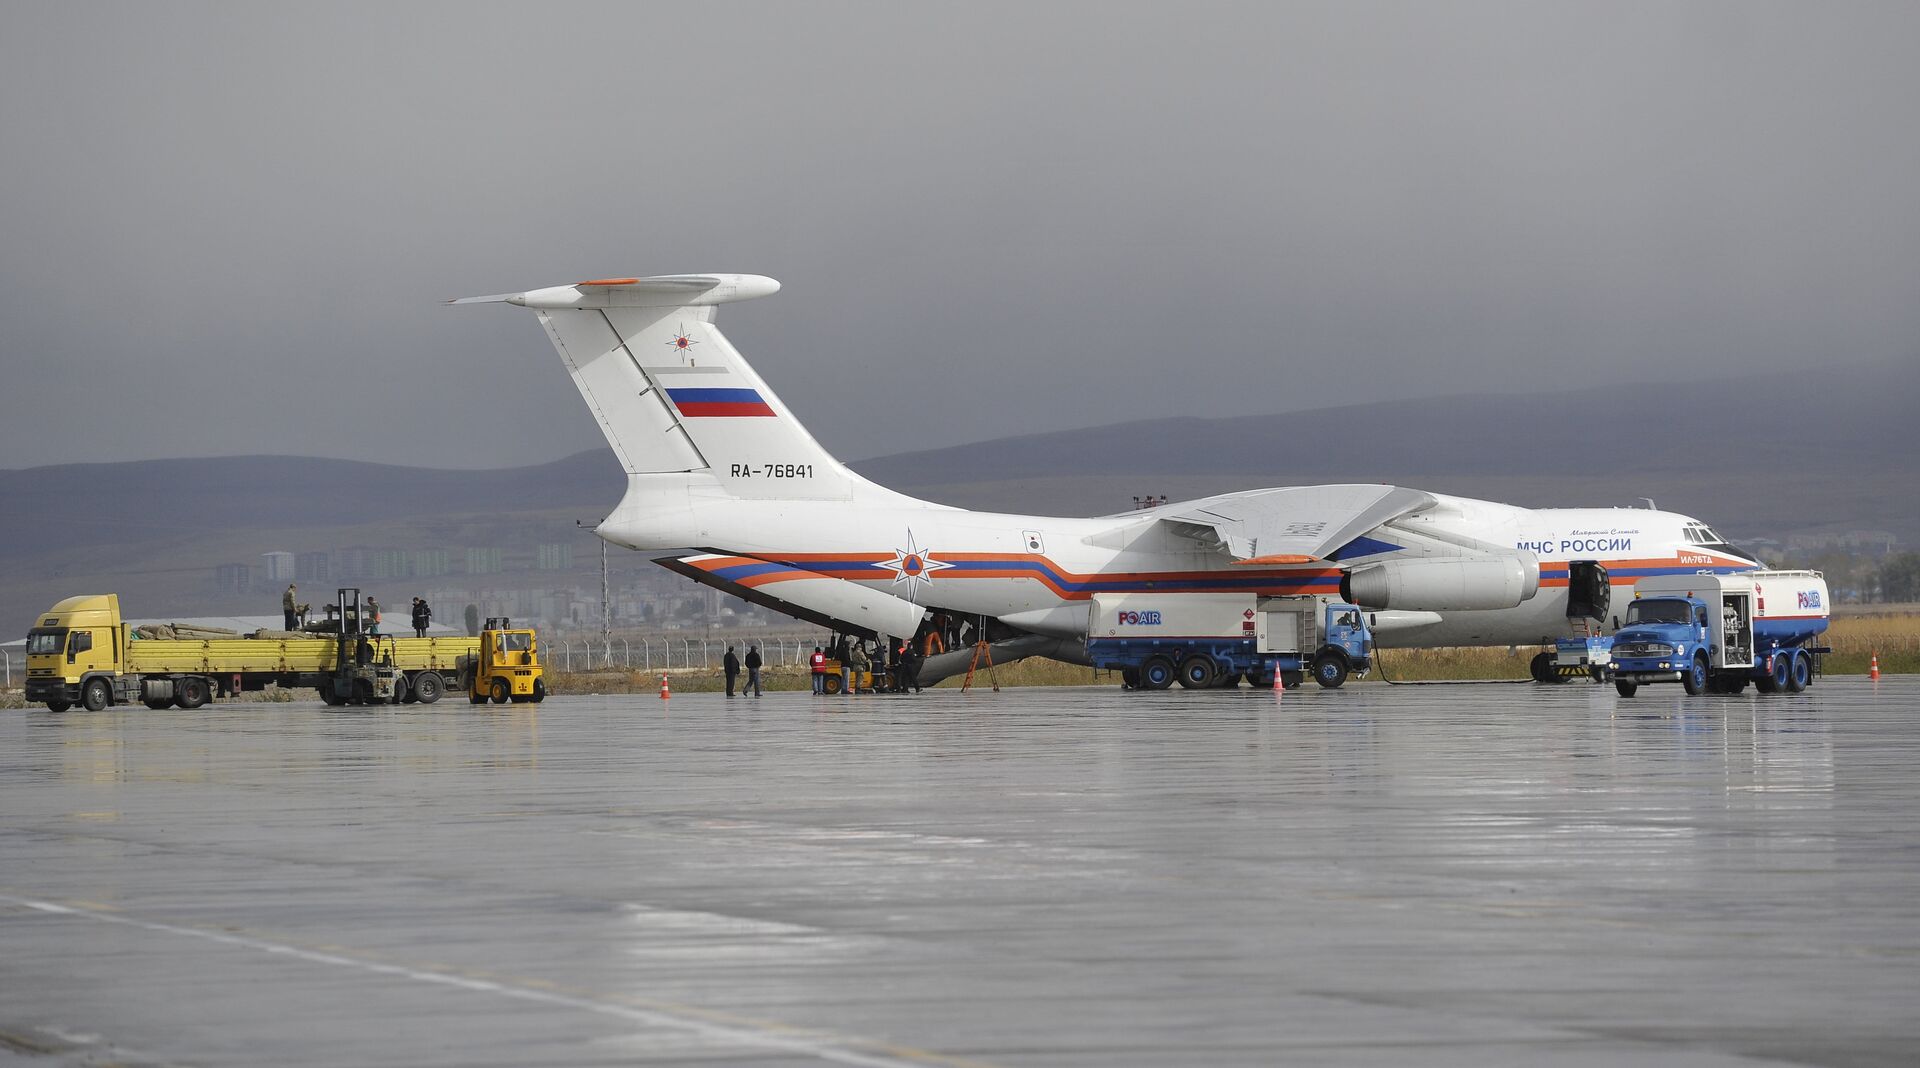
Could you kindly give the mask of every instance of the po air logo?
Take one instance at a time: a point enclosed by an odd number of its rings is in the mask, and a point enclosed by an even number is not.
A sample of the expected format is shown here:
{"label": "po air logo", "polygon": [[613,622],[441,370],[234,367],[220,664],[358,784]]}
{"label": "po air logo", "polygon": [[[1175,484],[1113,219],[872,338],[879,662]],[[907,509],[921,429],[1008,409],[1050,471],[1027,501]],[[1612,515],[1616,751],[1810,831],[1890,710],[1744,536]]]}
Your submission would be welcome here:
{"label": "po air logo", "polygon": [[1822,607],[1822,600],[1820,592],[1816,591],[1800,591],[1797,596],[1799,609],[1818,609]]}
{"label": "po air logo", "polygon": [[1157,610],[1122,610],[1117,613],[1117,623],[1121,626],[1157,626],[1162,624],[1162,613]]}

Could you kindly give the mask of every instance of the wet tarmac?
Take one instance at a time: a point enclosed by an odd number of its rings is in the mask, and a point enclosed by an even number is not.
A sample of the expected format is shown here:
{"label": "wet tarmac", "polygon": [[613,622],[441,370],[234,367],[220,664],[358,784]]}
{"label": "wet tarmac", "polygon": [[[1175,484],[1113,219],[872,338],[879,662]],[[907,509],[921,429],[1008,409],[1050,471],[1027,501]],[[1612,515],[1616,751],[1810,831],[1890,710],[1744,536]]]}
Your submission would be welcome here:
{"label": "wet tarmac", "polygon": [[185,712],[0,712],[0,1063],[243,1065],[1267,1065],[1913,1064],[1920,1047],[1920,679],[1827,679],[1803,696],[1686,697],[1670,686],[1625,701],[1603,687],[1353,685],[1339,692],[1130,694],[1091,689],[885,697],[587,697],[498,711],[451,703],[366,711],[249,703]]}

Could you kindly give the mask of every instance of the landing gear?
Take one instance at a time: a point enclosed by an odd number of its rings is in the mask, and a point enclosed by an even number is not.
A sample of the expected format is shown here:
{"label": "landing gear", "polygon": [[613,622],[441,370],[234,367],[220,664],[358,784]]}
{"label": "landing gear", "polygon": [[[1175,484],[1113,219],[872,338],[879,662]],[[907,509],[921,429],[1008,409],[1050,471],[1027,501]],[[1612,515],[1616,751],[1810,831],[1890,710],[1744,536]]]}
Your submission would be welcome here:
{"label": "landing gear", "polygon": [[1539,652],[1530,662],[1529,667],[1530,675],[1535,682],[1543,684],[1560,684],[1567,680],[1558,673],[1556,653],[1549,651]]}

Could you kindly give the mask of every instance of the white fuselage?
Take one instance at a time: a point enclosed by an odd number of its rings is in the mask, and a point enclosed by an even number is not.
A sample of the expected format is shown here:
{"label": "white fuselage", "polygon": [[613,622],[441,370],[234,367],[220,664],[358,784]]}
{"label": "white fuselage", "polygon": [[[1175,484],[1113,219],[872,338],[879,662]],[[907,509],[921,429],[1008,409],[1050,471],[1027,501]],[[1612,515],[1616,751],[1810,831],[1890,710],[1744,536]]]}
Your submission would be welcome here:
{"label": "white fuselage", "polygon": [[1540,559],[1540,590],[1510,609],[1415,614],[1397,625],[1391,612],[1375,632],[1382,647],[1528,644],[1573,633],[1566,615],[1569,561],[1592,560],[1607,567],[1616,606],[1630,598],[1632,585],[1645,575],[1746,569],[1754,562],[1689,544],[1682,534],[1692,519],[1673,513],[1642,509],[1532,509],[1435,494],[1438,505],[1371,534],[1335,561],[1275,566],[1236,564],[1188,539],[1169,534],[1152,510],[1095,519],[967,511],[911,500],[883,490],[855,501],[753,501],[692,495],[683,507],[664,508],[642,483],[599,530],[612,542],[640,549],[694,546],[718,555],[700,566],[722,580],[746,583],[777,599],[782,582],[821,576],[853,582],[932,609],[997,618],[1022,629],[1063,637],[1085,636],[1090,598],[1097,593],[1149,591],[1267,594],[1338,593],[1342,566],[1419,555],[1422,530],[1527,550]]}

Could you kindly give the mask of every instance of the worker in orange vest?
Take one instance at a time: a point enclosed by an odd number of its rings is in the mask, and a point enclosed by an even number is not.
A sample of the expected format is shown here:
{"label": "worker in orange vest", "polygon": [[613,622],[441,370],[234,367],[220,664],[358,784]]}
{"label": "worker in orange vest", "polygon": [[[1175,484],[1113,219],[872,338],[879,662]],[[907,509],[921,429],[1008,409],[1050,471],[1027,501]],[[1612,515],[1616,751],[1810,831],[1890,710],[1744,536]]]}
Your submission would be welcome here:
{"label": "worker in orange vest", "polygon": [[825,664],[827,659],[821,647],[816,646],[811,656],[810,661],[812,675],[813,693],[818,694],[825,694]]}

